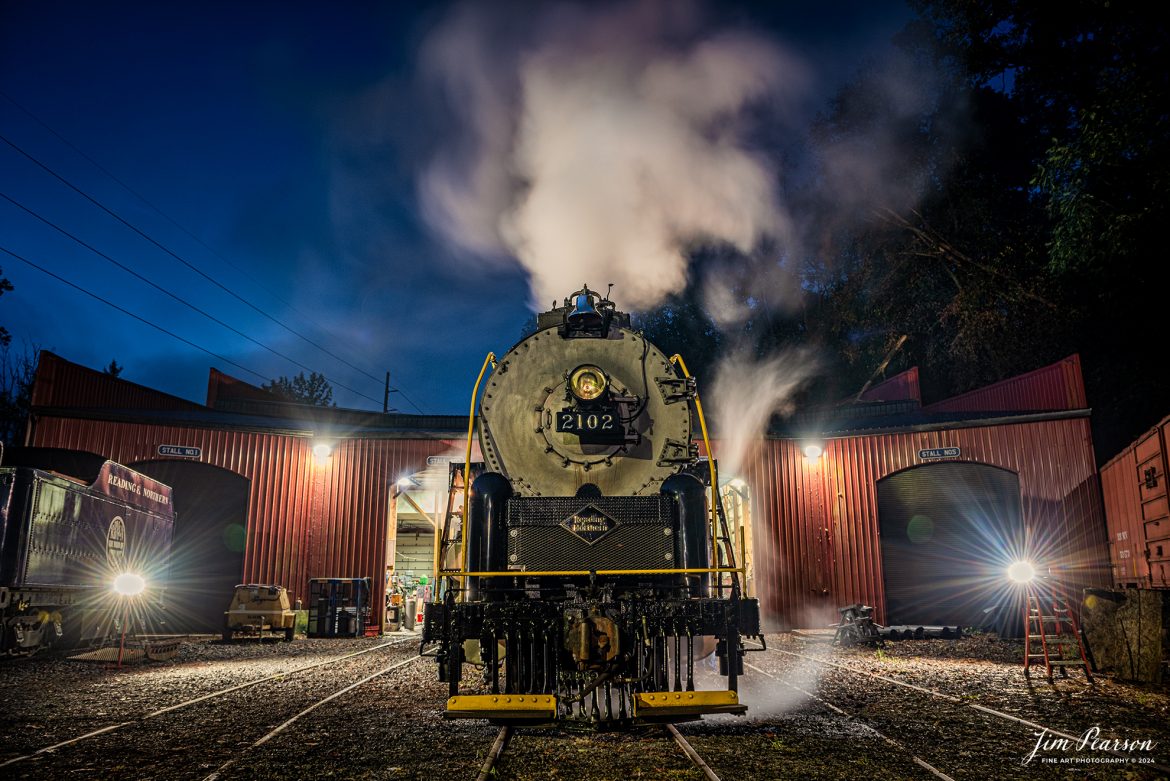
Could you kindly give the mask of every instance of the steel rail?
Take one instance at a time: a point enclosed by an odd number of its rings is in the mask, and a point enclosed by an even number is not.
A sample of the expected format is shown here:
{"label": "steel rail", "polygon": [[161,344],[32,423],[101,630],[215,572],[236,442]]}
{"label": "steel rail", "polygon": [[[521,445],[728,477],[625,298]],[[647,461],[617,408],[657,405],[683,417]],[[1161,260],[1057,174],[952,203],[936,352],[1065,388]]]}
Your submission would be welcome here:
{"label": "steel rail", "polygon": [[510,741],[513,733],[513,728],[509,726],[502,726],[499,731],[477,776],[476,781],[488,781],[493,773],[499,760]]}
{"label": "steel rail", "polygon": [[321,666],[338,662],[385,648],[401,645],[408,642],[417,641],[417,638],[405,638],[400,640],[381,644],[371,648],[343,655],[239,684],[153,711],[138,717],[104,727],[37,750],[29,754],[15,757],[0,763],[0,768],[52,752],[58,749],[172,712],[204,701],[222,696],[278,678],[289,676]]}
{"label": "steel rail", "polygon": [[953,778],[919,757],[911,750],[897,741],[887,736],[872,726],[855,716],[848,713],[835,705],[797,685],[791,683],[752,664],[745,662],[745,666],[767,677],[777,681],[797,691],[818,702],[847,720],[852,721],[873,734],[889,745],[900,751],[907,753],[915,763],[943,781],[955,781]]}
{"label": "steel rail", "polygon": [[[948,701],[994,717],[1013,722],[1075,742],[1081,741],[1082,736],[1074,735],[982,705],[965,701],[955,696],[854,668],[849,666],[807,655],[773,648],[767,650],[808,660],[818,664],[835,667],[852,673],[866,676]],[[1130,759],[1131,755],[1118,751],[1103,749],[1107,753],[1122,758]],[[1170,766],[1158,764],[1140,766],[1156,768],[1164,772],[1170,773]]]}
{"label": "steel rail", "polygon": [[701,770],[708,781],[720,781],[719,777],[701,757],[693,747],[672,724],[664,724],[665,730],[696,767]]}
{"label": "steel rail", "polygon": [[[257,748],[270,740],[285,730],[301,718],[325,704],[382,675],[427,657],[418,655],[386,667],[319,700],[288,719],[251,744],[245,751]],[[217,781],[227,769],[236,764],[240,757],[236,756],[226,762],[214,771],[205,777],[204,781]]]}

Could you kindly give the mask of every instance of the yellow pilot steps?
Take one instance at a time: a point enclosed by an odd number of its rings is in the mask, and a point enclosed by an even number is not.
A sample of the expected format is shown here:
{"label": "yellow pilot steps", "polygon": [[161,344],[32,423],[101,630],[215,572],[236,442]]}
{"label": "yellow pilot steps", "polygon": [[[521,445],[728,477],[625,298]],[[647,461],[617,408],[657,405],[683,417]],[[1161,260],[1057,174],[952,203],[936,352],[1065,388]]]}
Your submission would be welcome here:
{"label": "yellow pilot steps", "polygon": [[[488,695],[457,695],[449,698],[445,715],[447,719],[474,718],[543,721],[550,721],[556,718],[557,702],[556,696],[544,694],[492,694]],[[741,704],[736,691],[690,691],[686,692],[640,692],[635,694],[633,714],[635,718],[650,720],[669,720],[673,718],[718,713],[742,714],[747,708]]]}
{"label": "yellow pilot steps", "polygon": [[[1067,676],[1066,667],[1082,667],[1089,682],[1093,680],[1081,634],[1075,617],[1063,595],[1057,594],[1044,598],[1033,592],[1026,594],[1025,619],[1025,673],[1029,674],[1031,665],[1044,665],[1049,683],[1053,682],[1053,668],[1060,668],[1062,675]],[[1038,641],[1040,653],[1033,652]]]}

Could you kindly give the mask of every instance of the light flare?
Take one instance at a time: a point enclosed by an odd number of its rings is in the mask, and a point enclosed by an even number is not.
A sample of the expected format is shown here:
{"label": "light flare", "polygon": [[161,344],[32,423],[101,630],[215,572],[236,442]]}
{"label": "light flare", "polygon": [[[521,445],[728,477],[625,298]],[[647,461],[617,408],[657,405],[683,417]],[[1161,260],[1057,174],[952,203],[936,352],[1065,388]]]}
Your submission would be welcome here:
{"label": "light flare", "polygon": [[146,581],[141,575],[131,572],[126,572],[118,575],[113,582],[113,590],[123,596],[136,596],[142,593],[146,587]]}
{"label": "light flare", "polygon": [[1031,582],[1035,579],[1036,572],[1035,568],[1031,562],[1024,560],[1019,560],[1014,562],[1007,568],[1006,573],[1009,579],[1016,583],[1023,585]]}

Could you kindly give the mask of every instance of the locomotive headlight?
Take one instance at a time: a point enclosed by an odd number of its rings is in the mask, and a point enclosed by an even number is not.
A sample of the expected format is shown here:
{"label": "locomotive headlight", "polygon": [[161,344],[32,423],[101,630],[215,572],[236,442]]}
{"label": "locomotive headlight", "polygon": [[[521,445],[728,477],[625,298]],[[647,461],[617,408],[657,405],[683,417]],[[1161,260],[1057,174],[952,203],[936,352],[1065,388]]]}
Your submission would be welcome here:
{"label": "locomotive headlight", "polygon": [[608,384],[604,373],[597,366],[585,365],[576,369],[571,373],[569,382],[570,390],[575,397],[583,401],[592,401],[601,396]]}

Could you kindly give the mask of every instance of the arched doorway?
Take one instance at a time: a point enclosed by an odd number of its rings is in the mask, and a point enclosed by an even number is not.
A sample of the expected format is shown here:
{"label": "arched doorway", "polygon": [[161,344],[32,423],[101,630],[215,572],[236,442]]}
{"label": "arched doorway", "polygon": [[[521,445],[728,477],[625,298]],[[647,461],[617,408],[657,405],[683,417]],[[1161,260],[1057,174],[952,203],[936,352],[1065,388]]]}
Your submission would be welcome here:
{"label": "arched doorway", "polygon": [[134,463],[128,466],[172,486],[176,516],[167,597],[169,630],[176,632],[218,632],[222,629],[224,612],[243,571],[243,559],[250,481],[237,474],[213,465],[193,461],[160,460]]}
{"label": "arched doorway", "polygon": [[982,463],[942,462],[910,468],[877,481],[877,490],[887,624],[938,625],[1002,628],[1003,619],[1014,610],[1014,595],[1005,577],[1006,566],[1025,548],[1018,474]]}

